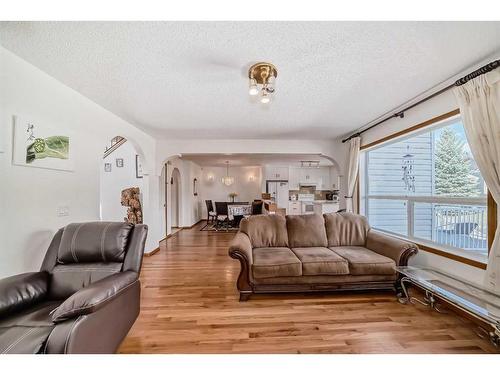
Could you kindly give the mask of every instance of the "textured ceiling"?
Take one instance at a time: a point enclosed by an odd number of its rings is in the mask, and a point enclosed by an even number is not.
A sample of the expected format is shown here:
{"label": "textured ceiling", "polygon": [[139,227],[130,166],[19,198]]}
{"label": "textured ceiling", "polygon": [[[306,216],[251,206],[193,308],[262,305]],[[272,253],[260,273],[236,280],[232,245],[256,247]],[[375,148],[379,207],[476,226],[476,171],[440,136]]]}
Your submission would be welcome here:
{"label": "textured ceiling", "polygon": [[300,166],[300,161],[319,161],[321,166],[331,166],[334,164],[329,160],[317,154],[263,154],[259,153],[247,154],[241,154],[182,154],[182,159],[192,161],[201,166],[225,166],[227,161],[229,161],[231,166],[262,166],[267,164],[271,164],[285,166]]}
{"label": "textured ceiling", "polygon": [[[320,139],[337,137],[357,128],[484,58],[500,49],[500,22],[183,22],[1,22],[0,27],[0,43],[9,50],[121,117],[157,137],[182,138],[261,138]],[[251,64],[262,60],[274,63],[279,71],[274,102],[267,106],[252,101],[247,92],[246,71]]]}

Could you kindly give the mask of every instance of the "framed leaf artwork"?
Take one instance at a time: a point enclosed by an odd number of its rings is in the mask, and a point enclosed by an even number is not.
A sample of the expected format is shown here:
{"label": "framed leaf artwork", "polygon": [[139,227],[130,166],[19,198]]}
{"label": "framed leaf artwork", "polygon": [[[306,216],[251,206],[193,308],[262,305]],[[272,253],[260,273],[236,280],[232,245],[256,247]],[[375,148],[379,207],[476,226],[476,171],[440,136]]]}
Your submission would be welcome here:
{"label": "framed leaf artwork", "polygon": [[13,119],[14,124],[13,159],[13,164],[23,166],[60,170],[74,171],[74,162],[72,152],[72,138],[69,131],[65,130],[64,126],[49,123],[21,116],[15,116]]}

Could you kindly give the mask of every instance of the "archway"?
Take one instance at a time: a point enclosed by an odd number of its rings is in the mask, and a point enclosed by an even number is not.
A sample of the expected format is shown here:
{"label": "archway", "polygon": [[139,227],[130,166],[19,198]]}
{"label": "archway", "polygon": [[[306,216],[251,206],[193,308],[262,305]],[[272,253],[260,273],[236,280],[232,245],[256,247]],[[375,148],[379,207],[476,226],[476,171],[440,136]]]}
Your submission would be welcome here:
{"label": "archway", "polygon": [[100,183],[99,187],[100,197],[100,219],[104,221],[124,221],[127,215],[127,207],[121,205],[121,191],[128,188],[134,187],[139,188],[139,198],[143,210],[143,189],[144,185],[142,173],[140,154],[133,142],[122,136],[115,136],[106,146],[99,166],[100,170]]}

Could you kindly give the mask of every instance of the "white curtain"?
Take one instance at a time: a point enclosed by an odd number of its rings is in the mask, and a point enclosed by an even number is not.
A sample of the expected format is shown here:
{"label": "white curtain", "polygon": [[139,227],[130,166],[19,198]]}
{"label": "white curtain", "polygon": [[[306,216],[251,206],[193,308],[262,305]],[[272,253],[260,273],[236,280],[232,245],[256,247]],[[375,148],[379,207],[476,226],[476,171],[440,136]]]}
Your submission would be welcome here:
{"label": "white curtain", "polygon": [[[459,105],[467,138],[474,158],[492,196],[496,202],[500,204],[500,67],[490,72],[482,75],[454,89]],[[489,256],[487,268],[486,285],[491,291],[500,292],[500,224],[497,229]]]}
{"label": "white curtain", "polygon": [[353,212],[353,194],[354,194],[359,167],[360,141],[360,137],[355,137],[349,140],[349,161],[347,181],[346,212]]}

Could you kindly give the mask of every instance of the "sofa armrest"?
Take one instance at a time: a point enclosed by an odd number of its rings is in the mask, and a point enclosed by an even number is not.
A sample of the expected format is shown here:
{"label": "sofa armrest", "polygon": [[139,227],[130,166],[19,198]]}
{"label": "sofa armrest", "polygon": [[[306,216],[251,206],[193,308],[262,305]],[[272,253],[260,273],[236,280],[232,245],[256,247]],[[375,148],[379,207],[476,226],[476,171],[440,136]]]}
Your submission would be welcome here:
{"label": "sofa armrest", "polygon": [[409,258],[418,252],[418,248],[417,245],[411,242],[388,235],[372,230],[368,231],[366,247],[371,250],[395,260],[397,266],[407,266]]}
{"label": "sofa armrest", "polygon": [[250,265],[253,263],[252,246],[249,238],[246,234],[242,232],[238,232],[235,236],[230,243],[229,248],[229,254],[232,258],[239,259],[240,256],[243,256],[248,264]]}
{"label": "sofa armrest", "polygon": [[89,314],[100,309],[113,300],[119,297],[119,295],[135,284],[138,280],[138,273],[131,271],[127,271],[112,275],[91,284],[75,293],[66,299],[61,305],[51,312],[52,321],[58,323],[74,317]]}
{"label": "sofa armrest", "polygon": [[229,254],[231,258],[239,260],[241,268],[237,283],[237,287],[240,292],[240,301],[245,300],[242,296],[242,294],[252,293],[252,281],[253,279],[251,269],[252,269],[253,259],[252,246],[249,238],[244,232],[238,232],[230,243],[229,250]]}
{"label": "sofa armrest", "polygon": [[37,303],[46,297],[48,288],[49,274],[45,271],[20,274],[5,278],[0,280],[0,318],[21,310],[34,304]]}

